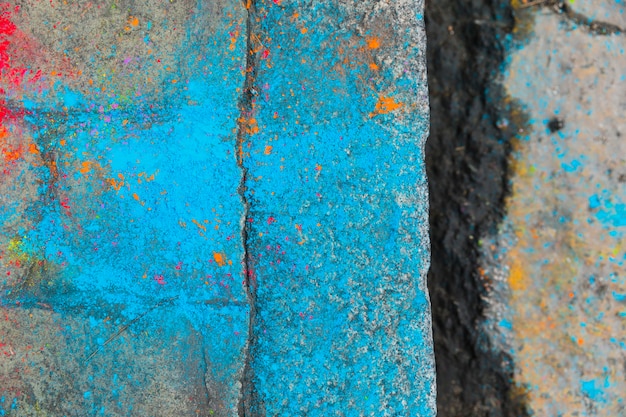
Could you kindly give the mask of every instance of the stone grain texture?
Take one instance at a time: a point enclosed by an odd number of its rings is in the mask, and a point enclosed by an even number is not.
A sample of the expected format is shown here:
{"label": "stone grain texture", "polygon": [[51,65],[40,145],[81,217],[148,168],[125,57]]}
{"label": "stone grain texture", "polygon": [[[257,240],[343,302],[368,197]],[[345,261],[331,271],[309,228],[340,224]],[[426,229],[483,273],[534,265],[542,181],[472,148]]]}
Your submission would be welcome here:
{"label": "stone grain texture", "polygon": [[[514,379],[517,386],[526,391],[527,405],[533,416],[625,416],[626,312],[626,255],[624,244],[626,222],[625,197],[626,193],[625,124],[626,37],[620,30],[597,30],[623,24],[623,13],[605,13],[609,10],[623,10],[623,2],[576,2],[564,9],[550,6],[532,8],[529,12],[534,21],[532,34],[524,47],[511,53],[503,83],[509,94],[520,102],[530,117],[528,128],[520,132],[513,156],[512,192],[507,201],[507,215],[497,234],[482,241],[484,278],[493,284],[489,299],[487,331],[498,348],[511,354],[515,364]],[[590,14],[583,20],[572,13]]]}
{"label": "stone grain texture", "polygon": [[435,388],[429,301],[424,277],[428,269],[427,196],[423,149],[428,130],[424,27],[421,1],[338,1],[316,2],[284,1],[260,1],[253,5],[250,39],[254,65],[250,70],[249,134],[242,143],[243,161],[247,174],[245,195],[250,207],[247,222],[249,279],[255,314],[251,331],[251,368],[248,376],[256,393],[246,408],[246,415],[333,416],[435,416],[434,395]]}
{"label": "stone grain texture", "polygon": [[420,0],[347,2],[266,1],[52,1],[26,0],[0,4],[0,313],[0,416],[361,416],[434,415],[435,372],[432,352],[430,310],[424,275],[429,267],[428,209],[423,147],[429,129],[422,5]]}
{"label": "stone grain texture", "polygon": [[1,143],[0,220],[0,299],[3,319],[0,323],[0,416],[200,416],[236,414],[245,359],[249,311],[242,267],[244,248],[240,233],[244,208],[236,191],[242,175],[235,154],[241,92],[245,79],[245,9],[240,2],[65,2],[32,0],[0,5],[0,139]]}

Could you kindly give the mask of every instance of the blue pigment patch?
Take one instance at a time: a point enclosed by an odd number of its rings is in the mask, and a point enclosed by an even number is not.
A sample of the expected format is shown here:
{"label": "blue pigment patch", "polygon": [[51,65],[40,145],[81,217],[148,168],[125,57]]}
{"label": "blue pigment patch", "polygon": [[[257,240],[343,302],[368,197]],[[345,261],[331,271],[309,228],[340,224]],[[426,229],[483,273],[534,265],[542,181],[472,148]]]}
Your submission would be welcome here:
{"label": "blue pigment patch", "polygon": [[509,320],[503,319],[498,323],[499,325],[499,326],[504,328],[508,330],[512,330],[512,324]]}
{"label": "blue pigment patch", "polygon": [[[259,131],[246,139],[244,163],[248,170],[247,198],[251,203],[249,240],[257,309],[252,366],[256,387],[266,415],[379,415],[383,407],[389,415],[434,416],[434,377],[429,306],[424,278],[428,266],[427,201],[423,146],[428,128],[425,100],[423,41],[410,29],[384,22],[389,32],[382,40],[357,27],[353,8],[321,3],[282,2],[280,8],[268,1],[263,3],[266,13],[257,31],[268,53],[260,52],[255,83],[262,92],[255,103],[253,116]],[[401,76],[385,65],[374,70],[370,61],[380,62],[387,53],[414,65]],[[340,51],[350,49],[348,61]],[[424,23],[412,20],[415,29]]]}
{"label": "blue pigment patch", "polygon": [[580,167],[584,165],[577,160],[573,160],[570,164],[562,163],[561,166],[566,172],[574,172]]}
{"label": "blue pigment patch", "polygon": [[617,293],[614,291],[612,292],[613,298],[617,301],[622,302],[626,301],[626,294]]}
{"label": "blue pigment patch", "polygon": [[[191,391],[202,393],[194,400],[199,407],[207,403],[207,380],[220,392],[219,407],[236,411],[240,392],[237,386],[243,368],[248,337],[249,305],[243,285],[241,219],[245,210],[237,190],[243,175],[236,159],[240,91],[245,79],[245,38],[232,39],[232,34],[243,30],[245,11],[240,1],[225,2],[218,14],[211,8],[210,22],[196,20],[210,11],[196,10],[180,29],[191,34],[168,58],[181,66],[166,70],[168,79],[137,94],[108,94],[125,79],[111,74],[107,94],[89,89],[89,84],[68,86],[60,77],[52,90],[33,93],[19,105],[28,110],[22,120],[32,138],[31,154],[40,155],[15,183],[37,195],[21,211],[19,240],[14,237],[15,208],[3,206],[0,215],[3,238],[11,236],[16,253],[40,272],[35,285],[18,291],[7,280],[0,284],[3,305],[49,310],[57,322],[49,326],[67,344],[53,347],[64,361],[82,372],[64,381],[47,369],[43,373],[63,385],[65,405],[78,415],[105,414],[105,405],[116,408],[115,415],[152,415],[140,411],[149,391],[158,403],[176,400],[154,392],[155,380],[175,377],[181,380],[179,397],[188,398]],[[101,74],[102,56],[93,55],[89,70]],[[110,381],[128,372],[134,375],[110,388]],[[167,380],[174,387],[179,382]]]}

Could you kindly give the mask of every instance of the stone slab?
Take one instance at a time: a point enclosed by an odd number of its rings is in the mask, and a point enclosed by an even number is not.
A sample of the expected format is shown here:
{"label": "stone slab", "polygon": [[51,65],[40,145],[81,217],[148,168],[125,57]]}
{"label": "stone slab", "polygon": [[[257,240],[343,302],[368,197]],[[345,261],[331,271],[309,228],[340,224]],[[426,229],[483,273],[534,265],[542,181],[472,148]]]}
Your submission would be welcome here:
{"label": "stone slab", "polygon": [[245,77],[245,9],[239,1],[207,2],[56,2],[25,1],[1,6],[0,31],[2,182],[0,220],[0,296],[3,319],[0,325],[0,414],[15,416],[54,415],[154,416],[237,415],[247,339],[249,306],[243,285],[241,223],[244,211],[237,190],[242,175],[235,156],[240,93]]}
{"label": "stone slab", "polygon": [[[624,84],[626,63],[624,34],[597,35],[582,25],[574,25],[555,13],[538,8],[530,40],[520,50],[512,51],[504,83],[512,99],[516,99],[529,118],[528,130],[521,132],[515,149],[511,181],[512,193],[507,202],[507,215],[498,236],[482,240],[485,255],[484,276],[492,285],[489,331],[500,348],[510,352],[515,363],[515,382],[526,399],[531,413],[551,416],[624,415],[626,339],[625,334],[626,255],[623,244],[626,222],[624,204],[626,171],[623,112],[626,105]],[[589,2],[601,11],[603,2]]]}
{"label": "stone slab", "polygon": [[434,374],[430,314],[425,278],[429,263],[427,196],[423,148],[428,132],[428,113],[425,56],[425,35],[421,1],[372,2],[321,2],[285,1],[259,1],[253,13],[252,45],[257,61],[249,116],[254,130],[243,146],[247,178],[247,199],[250,205],[249,222],[250,273],[256,293],[252,372],[258,396],[251,412],[266,415],[335,416],[394,415],[434,416]]}

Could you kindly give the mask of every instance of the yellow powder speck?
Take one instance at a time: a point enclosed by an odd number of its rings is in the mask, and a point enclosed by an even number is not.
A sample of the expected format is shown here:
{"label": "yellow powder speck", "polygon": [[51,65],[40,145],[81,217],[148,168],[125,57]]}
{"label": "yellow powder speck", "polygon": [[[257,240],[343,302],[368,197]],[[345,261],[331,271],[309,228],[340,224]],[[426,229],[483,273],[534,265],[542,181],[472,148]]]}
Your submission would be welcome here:
{"label": "yellow powder speck", "polygon": [[509,278],[508,279],[510,288],[514,291],[521,291],[525,290],[527,285],[526,280],[526,276],[525,278],[524,272],[519,262],[514,261],[510,268]]}

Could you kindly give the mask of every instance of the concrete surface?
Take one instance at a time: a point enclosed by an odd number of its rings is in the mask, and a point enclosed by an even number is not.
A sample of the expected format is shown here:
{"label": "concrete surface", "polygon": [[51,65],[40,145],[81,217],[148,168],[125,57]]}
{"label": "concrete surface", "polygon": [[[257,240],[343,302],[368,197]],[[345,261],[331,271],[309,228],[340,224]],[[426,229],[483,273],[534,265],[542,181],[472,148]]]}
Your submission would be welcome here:
{"label": "concrete surface", "polygon": [[425,274],[428,267],[427,204],[423,149],[428,130],[422,3],[418,0],[394,2],[330,2],[314,5],[303,1],[99,2],[25,0],[0,6],[0,133],[3,177],[0,187],[0,310],[0,415],[20,416],[401,415],[434,416],[434,369]]}
{"label": "concrete surface", "polygon": [[245,8],[237,1],[199,5],[194,2],[107,2],[103,3],[26,1],[2,7],[2,123],[1,298],[2,302],[0,382],[0,414],[13,416],[70,415],[138,416],[231,415],[238,407],[247,340],[249,307],[243,282],[241,224],[244,208],[236,191],[242,175],[235,156],[241,87],[245,79]]}
{"label": "concrete surface", "polygon": [[626,373],[626,297],[624,235],[626,223],[624,204],[626,173],[624,136],[626,128],[623,117],[626,71],[625,34],[596,31],[605,16],[613,25],[624,25],[623,2],[577,1],[570,4],[573,11],[590,14],[585,24],[548,6],[527,9],[527,18],[533,19],[532,31],[526,45],[511,52],[503,82],[511,98],[519,101],[522,110],[529,118],[529,126],[519,131],[513,156],[512,193],[507,200],[507,215],[497,235],[482,238],[483,258],[482,276],[490,288],[487,330],[499,349],[510,352],[515,363],[514,382],[525,397],[531,416],[616,416],[625,414]]}

